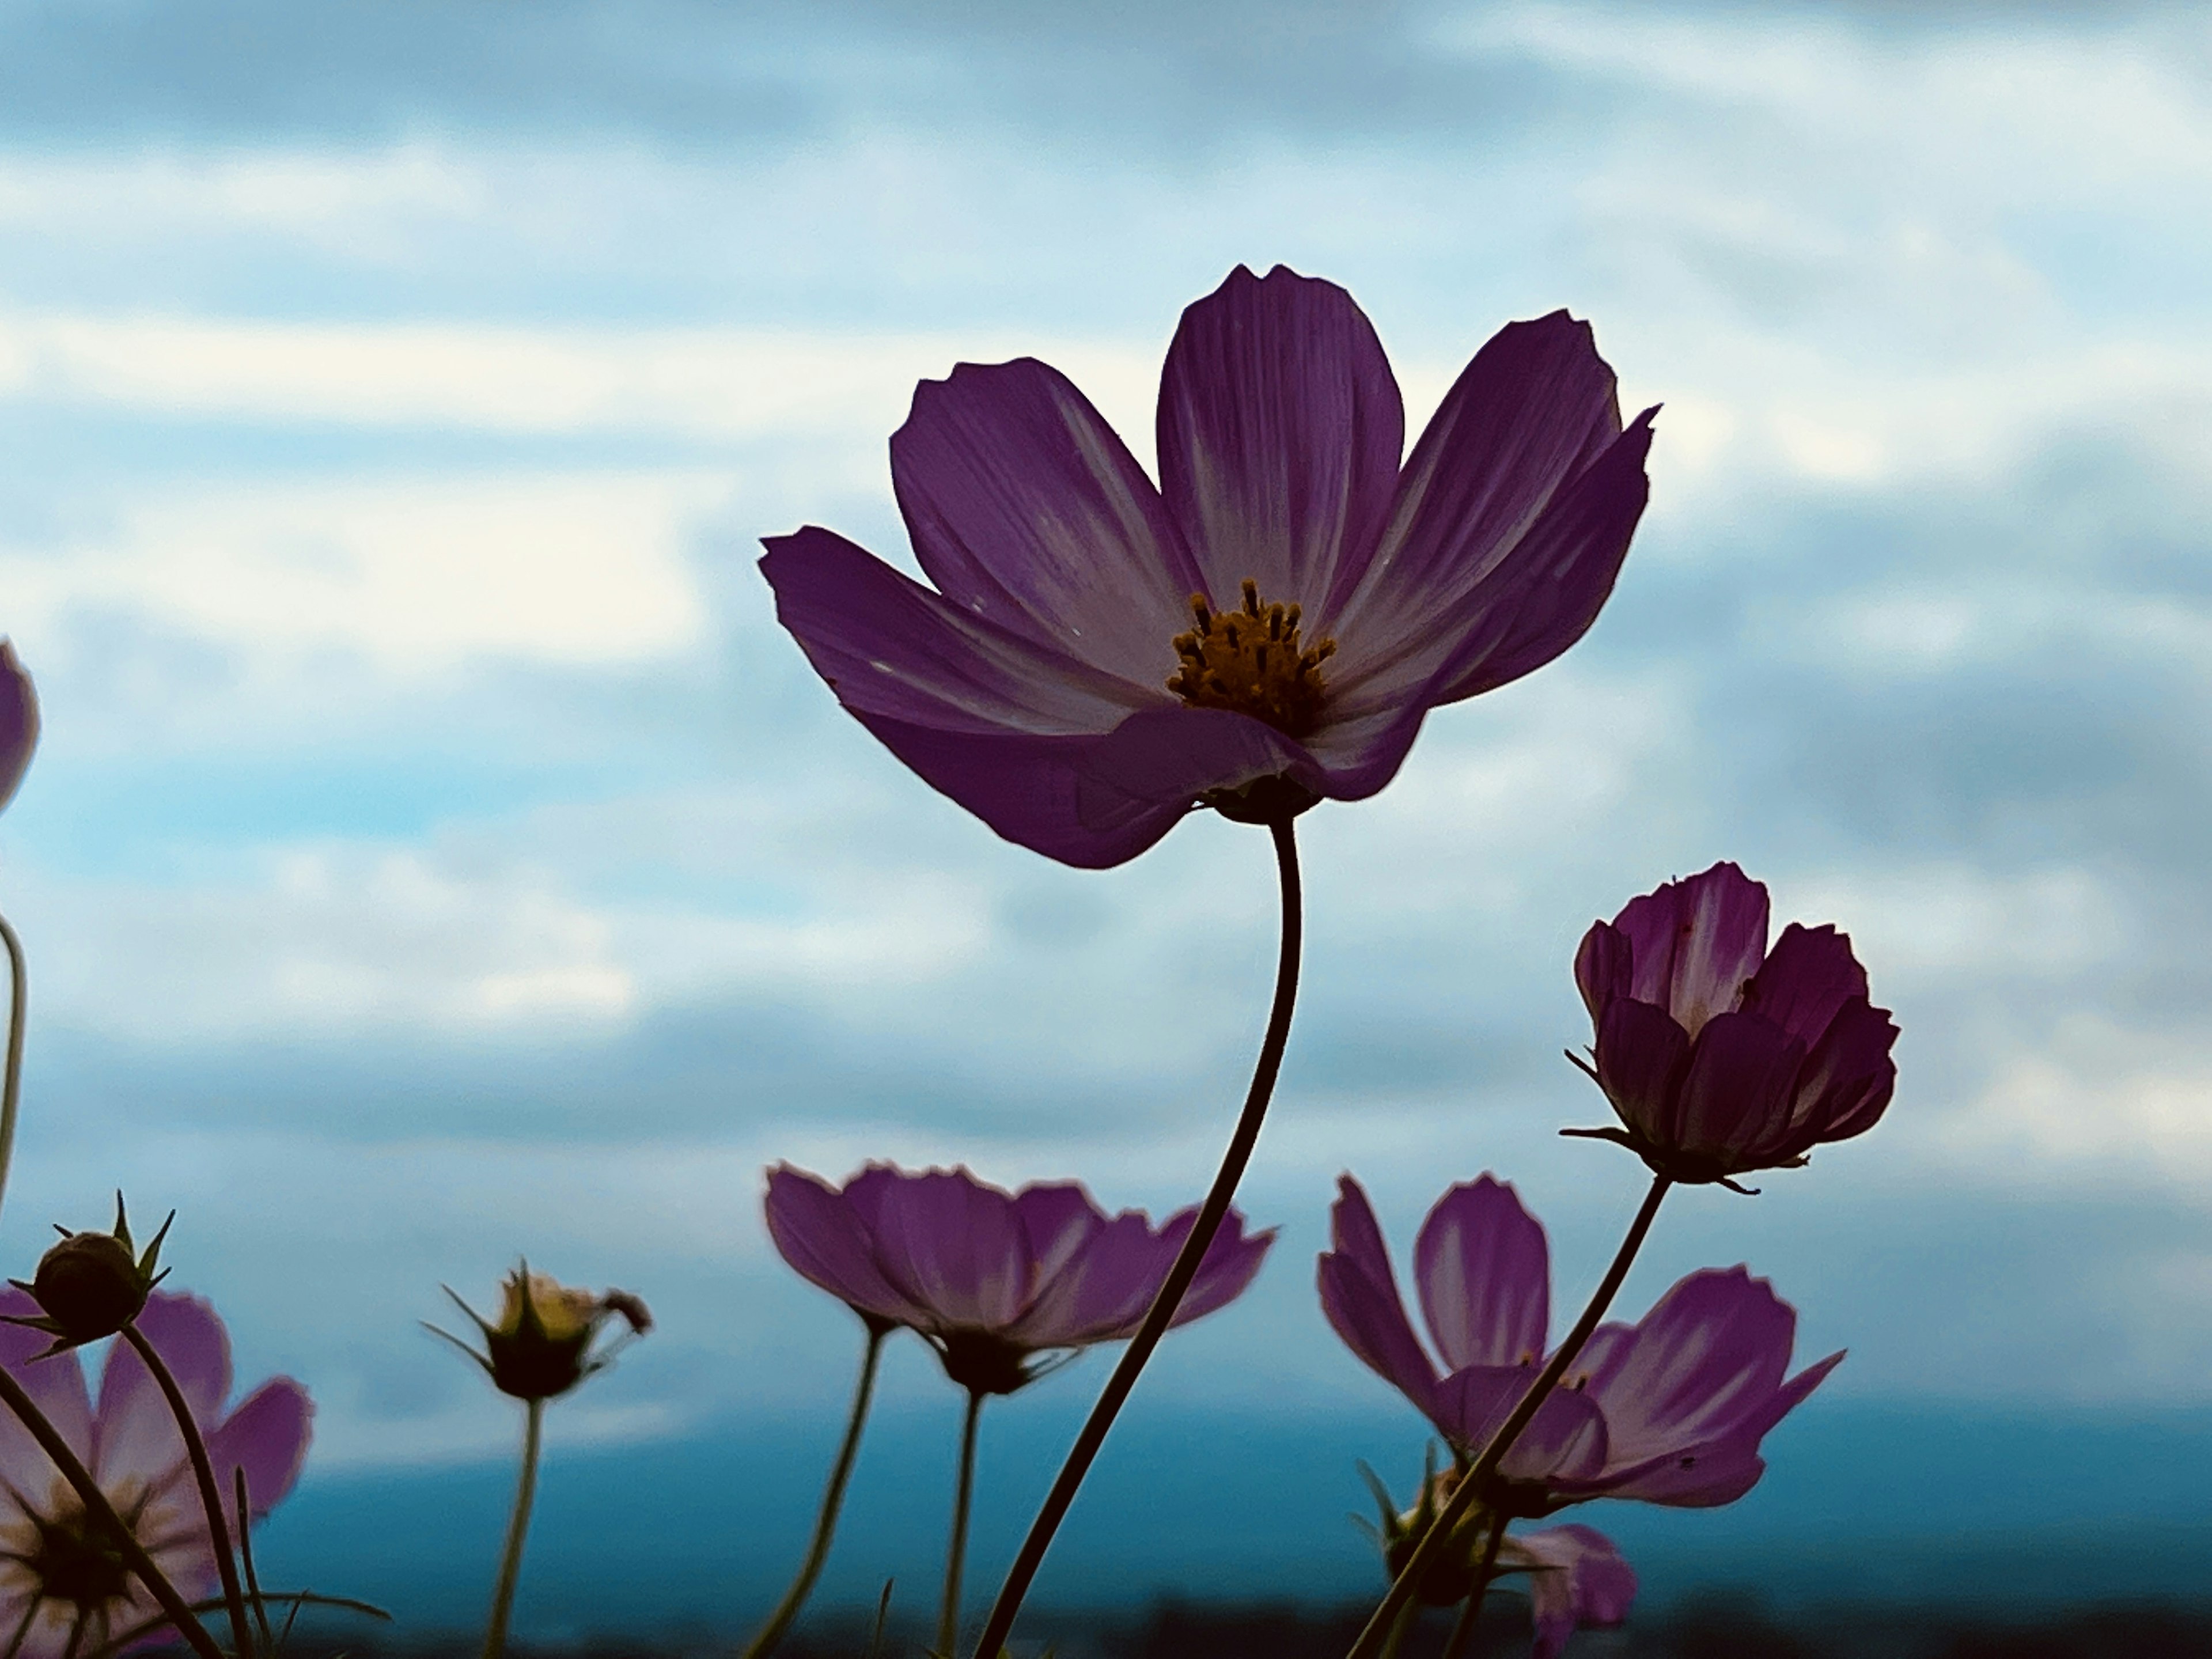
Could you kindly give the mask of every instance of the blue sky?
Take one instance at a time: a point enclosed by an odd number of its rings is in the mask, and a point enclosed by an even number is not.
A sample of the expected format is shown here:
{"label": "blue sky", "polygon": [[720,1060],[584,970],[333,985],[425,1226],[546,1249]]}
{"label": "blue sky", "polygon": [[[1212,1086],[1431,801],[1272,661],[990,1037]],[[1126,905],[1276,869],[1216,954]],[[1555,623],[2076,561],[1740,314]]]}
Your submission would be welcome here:
{"label": "blue sky", "polygon": [[[2206,464],[2212,453],[2212,26],[2169,9],[1358,5],[807,7],[15,3],[0,12],[0,620],[40,683],[46,741],[0,833],[0,899],[33,951],[34,1015],[25,1124],[0,1249],[27,1267],[50,1218],[87,1225],[119,1182],[145,1212],[178,1206],[177,1277],[217,1298],[250,1370],[291,1369],[317,1392],[320,1472],[503,1456],[510,1416],[415,1326],[514,1260],[645,1294],[664,1327],[556,1420],[566,1444],[672,1438],[823,1411],[847,1387],[850,1319],[775,1263],[757,1218],[762,1166],[963,1160],[1000,1181],[1080,1176],[1108,1202],[1175,1206],[1202,1189],[1250,1062],[1273,948],[1272,875],[1259,833],[1199,818],[1123,870],[1079,874],[1007,846],[915,781],[842,715],[773,621],[756,538],[819,521],[903,559],[884,451],[918,377],[1023,353],[1066,368],[1147,459],[1158,361],[1180,309],[1237,264],[1288,263],[1351,288],[1392,350],[1416,422],[1491,331],[1563,305],[1591,319],[1631,408],[1662,400],[1650,508],[1613,600],[1585,643],[1527,682],[1436,716],[1389,792],[1304,821],[1312,919],[1306,1000],[1245,1206],[1284,1239],[1253,1297],[1172,1342],[1147,1390],[1197,1408],[1367,1410],[1382,1388],[1334,1346],[1313,1305],[1310,1265],[1337,1171],[1356,1170],[1401,1242],[1444,1184],[1495,1168],[1551,1223],[1563,1298],[1591,1283],[1641,1184],[1625,1157],[1553,1134],[1604,1109],[1559,1052],[1587,1034],[1568,968],[1582,929],[1659,880],[1732,856],[1773,886],[1778,916],[1842,923],[1905,1031],[1890,1119],[1753,1199],[1684,1194],[1629,1287],[1631,1312],[1691,1267],[1747,1260],[1801,1307],[1805,1351],[1852,1350],[1831,1393],[1979,1406],[2195,1406],[2212,1401],[2212,912]],[[942,1388],[918,1352],[891,1366],[894,1401]]]}

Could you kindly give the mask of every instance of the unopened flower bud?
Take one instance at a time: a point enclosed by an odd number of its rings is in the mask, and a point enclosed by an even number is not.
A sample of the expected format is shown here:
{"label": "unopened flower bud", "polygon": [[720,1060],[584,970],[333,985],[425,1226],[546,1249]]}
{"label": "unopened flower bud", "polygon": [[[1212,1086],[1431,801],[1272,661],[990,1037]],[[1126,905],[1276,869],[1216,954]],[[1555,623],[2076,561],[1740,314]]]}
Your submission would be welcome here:
{"label": "unopened flower bud", "polygon": [[[610,1363],[616,1348],[651,1328],[651,1316],[641,1300],[628,1291],[611,1291],[603,1294],[562,1285],[549,1275],[531,1273],[525,1264],[503,1280],[501,1317],[496,1323],[486,1322],[449,1289],[447,1292],[479,1328],[487,1350],[481,1354],[434,1327],[428,1328],[474,1358],[503,1393],[531,1401],[562,1395]],[[595,1352],[593,1343],[611,1316],[628,1326],[628,1335]]]}
{"label": "unopened flower bud", "polygon": [[113,1232],[63,1232],[62,1240],[44,1254],[31,1282],[9,1281],[33,1296],[44,1317],[10,1321],[48,1333],[57,1340],[54,1352],[116,1334],[139,1315],[152,1288],[167,1273],[155,1269],[173,1212],[141,1256],[136,1256],[120,1193]]}

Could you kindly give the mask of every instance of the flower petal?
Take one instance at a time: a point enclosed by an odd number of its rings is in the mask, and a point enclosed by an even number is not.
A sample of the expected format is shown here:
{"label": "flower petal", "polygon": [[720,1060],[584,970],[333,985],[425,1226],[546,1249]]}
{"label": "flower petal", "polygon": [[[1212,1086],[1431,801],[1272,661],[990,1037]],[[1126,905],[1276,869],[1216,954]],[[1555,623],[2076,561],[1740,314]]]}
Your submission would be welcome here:
{"label": "flower petal", "polygon": [[207,1450],[228,1512],[234,1514],[236,1470],[244,1469],[253,1518],[258,1519],[290,1492],[296,1480],[309,1444],[313,1407],[306,1389],[292,1378],[279,1376],[260,1385],[207,1438]]}
{"label": "flower petal", "polygon": [[770,1237],[785,1261],[804,1277],[860,1312],[896,1324],[914,1325],[926,1321],[927,1314],[890,1285],[876,1262],[872,1233],[847,1197],[811,1175],[786,1163],[769,1171],[763,1209]]}
{"label": "flower petal", "polygon": [[1477,1365],[1514,1365],[1546,1352],[1548,1323],[1548,1253],[1544,1230],[1522,1203],[1512,1187],[1487,1175],[1450,1188],[1430,1212],[1415,1243],[1415,1277],[1420,1304],[1436,1348],[1450,1370]]}
{"label": "flower petal", "polygon": [[1006,1333],[1013,1341],[1038,1349],[1078,1346],[1133,1335],[1158,1291],[1174,1256],[1172,1248],[1164,1249],[1143,1213],[1128,1211],[1099,1223],[1082,1237],[1079,1250],[1048,1277],[1042,1274],[1028,1307]]}
{"label": "flower petal", "polygon": [[[1243,1215],[1232,1207],[1201,1259],[1198,1271],[1176,1310],[1170,1328],[1178,1328],[1219,1310],[1242,1295],[1254,1280],[1278,1235],[1273,1227],[1247,1235]],[[1170,1217],[1162,1228],[1162,1237],[1178,1253],[1197,1214],[1195,1206]]]}
{"label": "flower petal", "polygon": [[1832,1020],[1798,1073],[1788,1154],[1795,1157],[1814,1144],[1847,1139],[1869,1129],[1881,1116],[1893,1093],[1897,1071],[1890,1052],[1899,1033],[1887,1011],[1873,1007],[1861,996],[1846,1002]]}
{"label": "flower petal", "polygon": [[1508,325],[1481,348],[1446,395],[1407,460],[1377,551],[1365,568],[1346,568],[1324,611],[1332,617],[1347,671],[1396,657],[1427,640],[1432,619],[1493,573],[1563,487],[1589,469],[1622,432],[1613,373],[1596,354],[1590,329],[1561,311],[1536,320]]}
{"label": "flower petal", "polygon": [[1109,1224],[1109,1218],[1079,1182],[1050,1182],[1028,1184],[1014,1195],[1014,1206],[1037,1280],[1042,1283],[1077,1256],[1094,1234]]}
{"label": "flower petal", "polygon": [[1157,420],[1162,495],[1205,577],[1205,591],[1218,607],[1234,604],[1243,580],[1253,579],[1267,601],[1302,604],[1310,640],[1328,633],[1331,595],[1350,592],[1376,545],[1395,490],[1404,435],[1402,398],[1373,326],[1345,289],[1278,265],[1262,280],[1240,264],[1215,292],[1186,308],[1164,366]]}
{"label": "flower petal", "polygon": [[40,716],[33,684],[21,666],[10,641],[0,636],[0,807],[4,807],[15,793],[27,767],[40,733]]}
{"label": "flower petal", "polygon": [[[48,1358],[36,1358],[53,1345],[52,1337],[24,1326],[0,1323],[0,1360],[80,1457],[88,1455],[92,1444],[92,1414],[79,1352],[72,1349]],[[0,1412],[0,1469],[38,1469],[45,1467],[45,1455],[12,1413]],[[40,1316],[39,1306],[29,1294],[9,1285],[0,1285],[0,1316],[23,1318]]]}
{"label": "flower petal", "polygon": [[[1603,1413],[1580,1391],[1554,1387],[1505,1454],[1498,1468],[1505,1480],[1550,1486],[1597,1478],[1608,1463],[1608,1429]],[[1536,1364],[1468,1367],[1451,1374],[1437,1387],[1434,1421],[1463,1453],[1471,1457],[1480,1454],[1516,1408],[1540,1373]]]}
{"label": "flower petal", "polygon": [[[109,1349],[101,1379],[89,1468],[106,1489],[133,1478],[149,1481],[170,1471],[185,1455],[183,1441],[172,1410],[146,1365],[129,1343],[118,1339]],[[170,1370],[195,1420],[204,1431],[217,1422],[230,1386],[231,1370],[227,1331],[210,1304],[197,1297],[155,1291],[134,1322]]]}
{"label": "flower petal", "polygon": [[1731,862],[1721,861],[1697,876],[1668,883],[1626,905],[1613,924],[1628,940],[1634,966],[1630,995],[1667,1009],[1693,1038],[1716,1014],[1737,1008],[1746,988],[1760,971],[1766,948],[1769,908],[1767,890]]}
{"label": "flower petal", "polygon": [[1731,1169],[1763,1168],[1793,1155],[1787,1148],[1796,1082],[1807,1055],[1802,1042],[1756,1015],[1725,1012],[1707,1023],[1698,1038],[1680,1092],[1677,1120],[1670,1146]]}
{"label": "flower petal", "polygon": [[1514,1568],[1528,1571],[1534,1638],[1531,1659],[1557,1659],[1577,1628],[1614,1626],[1626,1620],[1637,1591],[1637,1577],[1615,1545],[1598,1530],[1581,1524],[1569,1524],[1510,1535],[1502,1559]]}
{"label": "flower petal", "polygon": [[1677,1101],[1692,1048],[1687,1033],[1661,1007],[1628,997],[1618,997],[1605,1009],[1598,1023],[1595,1048],[1596,1071],[1607,1097],[1628,1128],[1659,1145],[1674,1145],[1677,1126]]}
{"label": "flower petal", "polygon": [[1639,1322],[1601,1344],[1595,1336],[1584,1356],[1589,1379],[1583,1391],[1605,1412],[1615,1466],[1694,1450],[1751,1428],[1762,1434],[1780,1414],[1776,1407],[1794,1340],[1796,1314],[1765,1281],[1740,1267],[1697,1272],[1678,1281]]}
{"label": "flower petal", "polygon": [[1602,921],[1593,922],[1577,949],[1574,969],[1577,982],[1595,1027],[1601,1022],[1605,1008],[1617,997],[1632,996],[1634,959],[1632,948],[1626,934]]}
{"label": "flower petal", "polygon": [[1060,372],[1030,358],[991,366],[961,363],[946,380],[921,382],[908,417],[890,442],[894,488],[921,568],[957,608],[1151,690],[1161,690],[1177,667],[1172,639],[1190,625],[1189,596],[1205,585],[1151,481],[1085,396]]}
{"label": "flower petal", "polygon": [[1318,1285],[1325,1316],[1341,1340],[1368,1366],[1405,1394],[1425,1414],[1433,1415],[1437,1370],[1413,1330],[1398,1290],[1382,1233],[1362,1188],[1347,1174],[1340,1178],[1340,1195],[1331,1212],[1333,1249],[1317,1259]]}
{"label": "flower petal", "polygon": [[1031,1299],[1032,1279],[1023,1233],[1011,1194],[976,1180],[964,1170],[902,1175],[878,1185],[873,1228],[876,1258],[890,1285],[931,1315],[930,1328],[1000,1331],[1012,1325]]}
{"label": "flower petal", "polygon": [[1845,1001],[1867,997],[1867,974],[1853,955],[1849,939],[1831,925],[1809,929],[1793,922],[1786,927],[1744,991],[1742,1010],[1757,1013],[1811,1045],[1816,1043]]}

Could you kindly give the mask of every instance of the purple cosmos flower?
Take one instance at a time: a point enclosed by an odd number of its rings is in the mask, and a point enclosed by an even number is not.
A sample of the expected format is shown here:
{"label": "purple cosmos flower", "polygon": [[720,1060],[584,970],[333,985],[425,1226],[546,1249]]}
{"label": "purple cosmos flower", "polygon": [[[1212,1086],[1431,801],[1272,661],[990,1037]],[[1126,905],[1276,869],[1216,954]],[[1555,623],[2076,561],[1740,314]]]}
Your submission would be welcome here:
{"label": "purple cosmos flower", "polygon": [[[76,1351],[38,1359],[47,1339],[18,1325],[0,1325],[0,1364],[4,1364],[82,1460],[149,1554],[188,1601],[209,1595],[219,1577],[207,1523],[176,1421],[144,1362],[120,1340],[108,1351],[94,1412]],[[155,1602],[113,1553],[67,1483],[12,1414],[0,1413],[0,1625],[12,1634],[18,1659],[58,1659],[64,1652],[89,1653],[160,1615]],[[136,1322],[173,1373],[203,1431],[211,1462],[226,1494],[242,1468],[256,1520],[292,1490],[308,1443],[312,1407],[304,1388],[288,1377],[272,1378],[226,1412],[232,1379],[227,1332],[210,1304],[190,1296],[155,1292]],[[25,1292],[0,1291],[0,1313],[30,1317],[40,1310]],[[164,1626],[146,1639],[173,1639]]]}
{"label": "purple cosmos flower", "polygon": [[[1785,1380],[1796,1323],[1794,1310],[1741,1267],[1695,1273],[1677,1282],[1638,1323],[1599,1326],[1571,1370],[1506,1454],[1484,1504],[1493,1511],[1534,1517],[1583,1500],[1607,1496],[1684,1507],[1725,1504],[1748,1492],[1765,1468],[1758,1449],[1764,1434],[1811,1392],[1843,1357],[1839,1352]],[[1450,1188],[1430,1212],[1416,1243],[1414,1278],[1441,1369],[1417,1339],[1401,1302],[1382,1234],[1363,1189],[1346,1175],[1332,1213],[1334,1249],[1319,1259],[1321,1300],[1332,1326],[1353,1352],[1428,1415],[1461,1457],[1472,1458],[1512,1411],[1547,1355],[1548,1254],[1544,1231],[1509,1187],[1487,1176]]]}
{"label": "purple cosmos flower", "polygon": [[0,807],[4,807],[12,798],[27,767],[39,735],[40,723],[37,700],[32,682],[16,656],[11,641],[0,636]]}
{"label": "purple cosmos flower", "polygon": [[1723,1181],[1739,1172],[1802,1164],[1812,1146],[1863,1133],[1880,1118],[1893,1096],[1896,1069],[1889,1054],[1899,1033],[1887,1012],[1869,1004],[1867,975],[1837,929],[1790,924],[1768,951],[1768,890],[1729,862],[1632,901],[1611,923],[1594,923],[1578,950],[1575,973],[1596,1031],[1589,1071],[1626,1127],[1582,1132],[1619,1140],[1639,1153],[1656,1172],[1685,1182]]}
{"label": "purple cosmos flower", "polygon": [[[1030,1362],[1033,1355],[1126,1339],[1136,1333],[1195,1218],[1195,1208],[1180,1211],[1155,1231],[1141,1211],[1108,1216],[1079,1183],[1034,1183],[1013,1194],[977,1180],[963,1169],[911,1173],[871,1164],[839,1189],[787,1164],[769,1171],[765,1207],[769,1231],[782,1256],[798,1272],[880,1327],[908,1326],[932,1343],[953,1380],[976,1394],[1011,1394],[1041,1374]],[[1177,1310],[1174,1323],[1184,1324],[1228,1304],[1250,1284],[1275,1236],[1273,1229],[1246,1237],[1241,1215],[1232,1208]]]}
{"label": "purple cosmos flower", "polygon": [[1035,360],[957,367],[946,380],[922,382],[891,447],[892,483],[927,587],[829,531],[811,526],[765,543],[780,616],[846,708],[917,773],[1008,839],[1072,865],[1103,868],[1135,857],[1198,802],[1250,822],[1284,819],[1322,798],[1363,799],[1395,773],[1428,710],[1497,687],[1540,667],[1582,636],[1608,594],[1646,498],[1650,410],[1623,432],[1612,374],[1588,328],[1562,312],[1502,329],[1468,364],[1403,465],[1401,397],[1372,326],[1345,290],[1278,266],[1263,280],[1243,267],[1185,313],[1164,362],[1158,410],[1158,488],[1081,392],[1059,372]]}

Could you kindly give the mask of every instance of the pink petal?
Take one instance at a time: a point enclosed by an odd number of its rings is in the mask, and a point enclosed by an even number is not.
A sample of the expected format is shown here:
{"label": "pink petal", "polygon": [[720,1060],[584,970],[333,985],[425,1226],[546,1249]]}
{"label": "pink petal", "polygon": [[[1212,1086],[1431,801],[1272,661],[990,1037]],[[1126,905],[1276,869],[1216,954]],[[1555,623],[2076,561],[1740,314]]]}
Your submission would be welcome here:
{"label": "pink petal", "polygon": [[289,1493],[296,1481],[309,1444],[313,1407],[306,1389],[292,1378],[279,1376],[257,1388],[208,1437],[209,1458],[226,1503],[226,1513],[234,1515],[236,1470],[244,1469],[252,1516],[258,1520]]}
{"label": "pink petal", "polygon": [[1024,1241],[1011,1194],[974,1178],[966,1170],[931,1170],[885,1182],[877,1188],[880,1203],[873,1220],[876,1257],[890,1285],[931,1315],[932,1328],[1000,1331],[1012,1325],[1031,1299],[1032,1278]]}
{"label": "pink petal", "polygon": [[1318,1283],[1325,1316],[1340,1337],[1364,1364],[1405,1394],[1424,1413],[1433,1414],[1437,1370],[1416,1337],[1400,1296],[1381,1231],[1363,1189],[1348,1174],[1340,1178],[1340,1196],[1331,1211],[1334,1249],[1318,1258]]}
{"label": "pink petal", "polygon": [[1304,606],[1309,639],[1328,633],[1331,596],[1351,592],[1375,548],[1395,489],[1404,435],[1402,399],[1373,326],[1343,289],[1277,266],[1262,280],[1240,264],[1218,289],[1185,310],[1163,370],[1157,423],[1163,495],[1205,575],[1204,590],[1218,607],[1234,604],[1243,580],[1255,580],[1264,599]]}
{"label": "pink petal", "polygon": [[1778,1406],[1795,1333],[1796,1314],[1767,1284],[1740,1267],[1694,1273],[1678,1281],[1635,1327],[1612,1327],[1593,1337],[1577,1369],[1589,1376],[1585,1391],[1605,1412],[1616,1464],[1625,1465],[1698,1449],[1751,1428],[1762,1434],[1788,1406]]}
{"label": "pink petal", "polygon": [[1881,1118],[1893,1093],[1897,1071],[1890,1052],[1899,1034],[1887,1011],[1873,1007],[1863,998],[1854,998],[1839,1010],[1798,1073],[1787,1151],[1794,1156],[1815,1144],[1847,1139],[1868,1130]]}
{"label": "pink petal", "polygon": [[1571,1524],[1511,1535],[1506,1544],[1513,1566],[1528,1568],[1535,1638],[1532,1659],[1556,1659],[1577,1628],[1615,1626],[1626,1620],[1637,1591],[1637,1575],[1610,1540],[1588,1525]]}
{"label": "pink petal", "polygon": [[1103,1218],[1083,1235],[1079,1249],[1042,1281],[1029,1307],[1006,1333],[1012,1340],[1036,1349],[1073,1346],[1126,1338],[1134,1333],[1154,1298],[1173,1259],[1173,1248],[1164,1246],[1142,1213],[1128,1210],[1109,1220]]}
{"label": "pink petal", "polygon": [[1084,395],[1058,371],[1032,359],[992,366],[960,364],[946,380],[921,383],[908,421],[890,440],[893,484],[921,567],[956,609],[1112,673],[1147,691],[1161,690],[1177,666],[1172,640],[1190,625],[1189,596],[1205,586],[1150,480]]}
{"label": "pink petal", "polygon": [[1452,1187],[1431,1210],[1416,1242],[1415,1276],[1421,1307],[1438,1352],[1451,1370],[1478,1365],[1514,1365],[1546,1352],[1548,1321],[1548,1251],[1543,1228],[1522,1204],[1513,1188],[1485,1173],[1476,1182]]}
{"label": "pink petal", "polygon": [[[156,1382],[130,1344],[118,1338],[111,1346],[103,1370],[89,1467],[106,1490],[134,1478],[149,1481],[173,1470],[185,1453],[174,1416]],[[217,1423],[232,1381],[227,1332],[210,1304],[195,1297],[157,1291],[151,1295],[135,1323],[171,1370],[195,1420],[204,1431]]]}
{"label": "pink petal", "polygon": [[0,636],[0,807],[4,807],[13,797],[29,763],[39,735],[40,721],[34,688],[28,674],[24,671],[10,641]]}
{"label": "pink petal", "polygon": [[1768,921],[1768,890],[1732,863],[1723,861],[1692,878],[1668,883],[1626,905],[1613,924],[1628,939],[1635,968],[1630,995],[1665,1008],[1694,1038],[1711,1017],[1738,1006],[1745,988],[1759,972],[1765,952]]}
{"label": "pink petal", "polygon": [[[1224,1307],[1242,1295],[1255,1278],[1277,1236],[1273,1227],[1249,1235],[1243,1231],[1244,1218],[1231,1207],[1201,1261],[1197,1273],[1177,1307],[1170,1328],[1178,1328]],[[1162,1239],[1179,1252],[1197,1213],[1194,1207],[1170,1218],[1162,1227]]]}
{"label": "pink petal", "polygon": [[769,1172],[764,1212],[770,1236],[786,1262],[804,1277],[859,1311],[896,1324],[915,1324],[927,1316],[886,1280],[875,1260],[870,1232],[847,1198],[815,1176],[786,1164]]}
{"label": "pink petal", "polygon": [[[0,1360],[79,1456],[88,1455],[93,1443],[92,1414],[78,1350],[70,1350],[46,1359],[36,1358],[52,1346],[52,1337],[24,1326],[0,1323]],[[0,1409],[0,1470],[44,1468],[45,1455],[13,1413]],[[39,1306],[27,1293],[9,1285],[0,1285],[0,1316],[20,1318],[40,1316]]]}
{"label": "pink petal", "polygon": [[1697,1040],[1679,1095],[1679,1115],[1670,1145],[1729,1168],[1749,1169],[1767,1166],[1784,1156],[1797,1080],[1806,1058],[1804,1044],[1755,1015],[1726,1012],[1708,1022]]}
{"label": "pink petal", "polygon": [[[1595,1479],[1608,1462],[1608,1431],[1606,1419],[1596,1405],[1580,1392],[1555,1387],[1507,1451],[1498,1470],[1508,1480],[1548,1486]],[[1540,1373],[1538,1365],[1474,1366],[1453,1373],[1437,1386],[1435,1422],[1466,1455],[1478,1455],[1512,1413]]]}
{"label": "pink petal", "polygon": [[1058,1272],[1082,1251],[1091,1237],[1109,1224],[1109,1218],[1079,1182],[1030,1183],[1015,1194],[1014,1205],[1036,1275],[1040,1282]]}
{"label": "pink petal", "polygon": [[1605,1008],[1598,1022],[1595,1048],[1595,1066],[1606,1096],[1629,1129],[1661,1146],[1676,1145],[1678,1097],[1691,1060],[1692,1045],[1682,1028],[1662,1007],[1626,997],[1618,997]]}
{"label": "pink petal", "polygon": [[1632,995],[1634,964],[1633,950],[1626,934],[1602,921],[1593,923],[1578,947],[1575,964],[1576,981],[1595,1027],[1601,1022],[1605,1010],[1615,998]]}
{"label": "pink petal", "polygon": [[1745,991],[1742,1010],[1756,1013],[1811,1045],[1816,1042],[1844,1004],[1854,998],[1863,1000],[1869,988],[1865,972],[1852,953],[1849,939],[1828,925],[1810,930],[1793,922],[1785,928]]}

